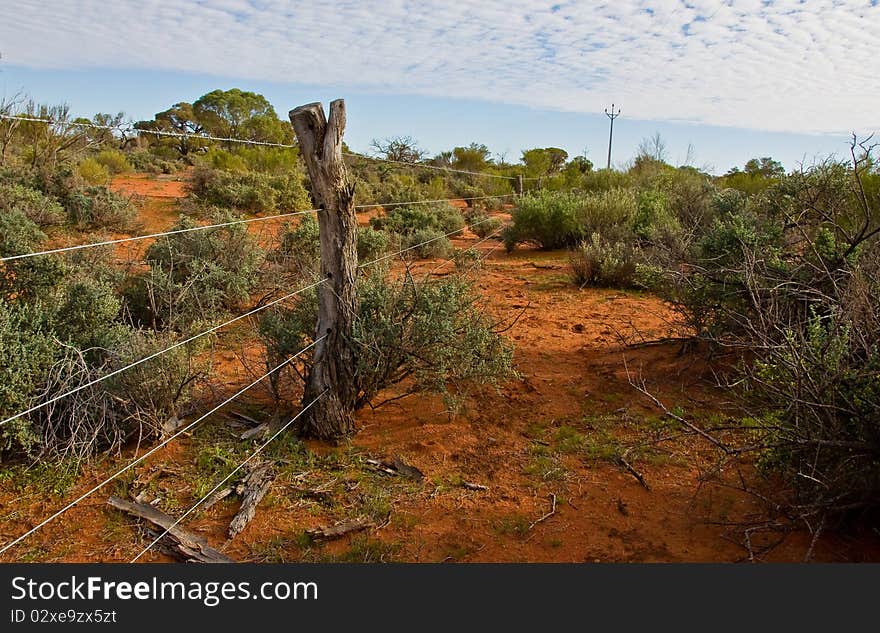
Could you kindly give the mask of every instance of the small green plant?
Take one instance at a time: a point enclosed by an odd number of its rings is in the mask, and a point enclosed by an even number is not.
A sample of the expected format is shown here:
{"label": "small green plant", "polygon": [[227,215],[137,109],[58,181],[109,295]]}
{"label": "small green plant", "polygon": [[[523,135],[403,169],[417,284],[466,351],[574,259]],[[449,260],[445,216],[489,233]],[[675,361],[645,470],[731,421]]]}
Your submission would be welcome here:
{"label": "small green plant", "polygon": [[580,287],[590,286],[603,287],[628,288],[635,286],[637,267],[635,249],[620,242],[609,243],[604,241],[599,234],[593,234],[588,241],[583,242],[569,253],[572,281]]}
{"label": "small green plant", "polygon": [[[94,156],[94,161],[105,168],[109,174],[114,175],[126,172],[132,171],[132,167],[124,153],[118,150],[102,150]],[[101,184],[99,183],[91,183],[94,184]]]}
{"label": "small green plant", "polygon": [[94,158],[86,158],[79,163],[77,170],[80,177],[87,183],[94,186],[102,186],[107,185],[110,181],[110,171],[102,164]]}

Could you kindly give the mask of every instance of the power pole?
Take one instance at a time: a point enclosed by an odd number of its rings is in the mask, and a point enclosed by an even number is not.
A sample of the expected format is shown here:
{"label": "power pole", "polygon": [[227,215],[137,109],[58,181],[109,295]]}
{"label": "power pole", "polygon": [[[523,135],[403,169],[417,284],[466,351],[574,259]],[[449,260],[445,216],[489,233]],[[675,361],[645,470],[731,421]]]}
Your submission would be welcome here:
{"label": "power pole", "polygon": [[610,112],[606,107],[605,111],[605,115],[609,117],[610,121],[610,125],[609,142],[608,150],[607,169],[611,168],[612,143],[613,135],[613,124],[615,119],[620,116],[620,109],[618,108],[615,114],[615,106],[612,102],[612,107]]}

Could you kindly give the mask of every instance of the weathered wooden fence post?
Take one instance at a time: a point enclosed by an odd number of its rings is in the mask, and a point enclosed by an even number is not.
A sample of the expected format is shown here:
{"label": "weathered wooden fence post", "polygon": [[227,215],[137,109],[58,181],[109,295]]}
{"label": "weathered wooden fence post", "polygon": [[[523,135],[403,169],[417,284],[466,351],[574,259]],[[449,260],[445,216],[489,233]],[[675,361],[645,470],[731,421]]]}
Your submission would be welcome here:
{"label": "weathered wooden fence post", "polygon": [[523,182],[523,176],[518,173],[515,185],[515,191],[518,197],[522,197],[524,193]]}
{"label": "weathered wooden fence post", "polygon": [[357,221],[353,202],[354,186],[349,180],[342,152],[342,142],[346,120],[344,100],[332,101],[327,119],[321,103],[312,103],[295,108],[289,114],[311,182],[311,194],[318,213],[320,240],[321,272],[328,280],[318,287],[319,310],[315,337],[327,336],[315,346],[312,366],[307,377],[302,403],[306,406],[327,391],[303,416],[302,431],[307,435],[323,439],[337,440],[354,433],[354,412],[357,395],[355,378],[356,352],[351,339],[352,326],[358,311],[356,284],[358,271],[357,250]]}

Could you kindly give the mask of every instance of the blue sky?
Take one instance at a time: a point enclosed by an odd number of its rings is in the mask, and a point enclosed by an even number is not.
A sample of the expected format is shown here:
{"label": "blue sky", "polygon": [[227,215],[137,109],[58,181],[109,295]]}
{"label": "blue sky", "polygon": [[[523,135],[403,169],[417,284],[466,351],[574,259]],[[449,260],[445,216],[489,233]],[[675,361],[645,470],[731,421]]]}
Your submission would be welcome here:
{"label": "blue sky", "polygon": [[609,122],[602,112],[614,100],[624,111],[615,124],[614,162],[619,165],[633,156],[640,140],[658,130],[667,142],[671,163],[684,162],[689,144],[694,145],[693,164],[721,172],[754,156],[773,155],[790,168],[832,153],[847,154],[849,132],[880,131],[880,85],[875,79],[880,9],[874,0],[618,0],[614,2],[550,2],[511,0],[449,3],[441,0],[321,3],[289,0],[142,0],[135,2],[21,0],[0,25],[0,91],[7,96],[21,89],[43,103],[68,102],[76,115],[123,111],[135,119],[146,118],[180,100],[193,100],[213,88],[239,87],[264,93],[280,113],[305,102],[346,97],[349,115],[347,142],[357,150],[366,150],[372,138],[409,134],[433,152],[477,140],[512,161],[527,147],[555,145],[604,165]]}

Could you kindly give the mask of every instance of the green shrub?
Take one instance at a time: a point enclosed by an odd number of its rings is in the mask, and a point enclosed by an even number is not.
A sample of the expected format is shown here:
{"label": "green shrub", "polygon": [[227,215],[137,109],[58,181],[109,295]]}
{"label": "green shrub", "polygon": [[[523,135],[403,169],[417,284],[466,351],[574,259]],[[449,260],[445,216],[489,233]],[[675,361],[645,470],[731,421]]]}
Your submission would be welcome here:
{"label": "green shrub", "polygon": [[89,185],[98,186],[107,185],[110,181],[110,172],[107,167],[100,163],[94,158],[86,158],[80,162],[77,168],[78,175]]}
{"label": "green shrub", "polygon": [[[132,167],[124,153],[118,150],[102,150],[94,156],[94,160],[99,164],[106,168],[109,174],[113,175],[132,171]],[[91,183],[95,185],[100,183]]]}
{"label": "green shrub", "polygon": [[406,236],[418,231],[432,229],[444,234],[463,229],[466,223],[462,213],[456,208],[446,203],[436,203],[432,204],[397,206],[390,209],[382,216],[371,218],[371,226],[375,229]]}
{"label": "green shrub", "polygon": [[[49,255],[10,261],[3,264],[0,270],[0,297],[22,301],[51,300],[65,273],[63,262],[56,256]],[[4,257],[25,254],[34,252],[46,237],[35,223],[20,211],[0,212],[0,256]]]}
{"label": "green shrub", "polygon": [[540,248],[549,250],[574,245],[586,236],[579,214],[583,200],[583,196],[571,193],[541,191],[536,193],[531,193],[519,199],[516,207],[512,214],[512,221],[503,234],[505,245],[509,252],[519,243],[532,244]]}
{"label": "green shrub", "polygon": [[636,255],[632,247],[620,242],[605,242],[598,233],[594,233],[589,240],[583,242],[576,248],[568,252],[573,282],[580,287],[591,286],[621,288],[633,287],[637,270]]}
{"label": "green shrub", "polygon": [[270,212],[285,212],[310,208],[309,197],[298,175],[294,174],[280,175],[272,175],[255,172],[226,172],[197,165],[187,185],[192,196],[200,203],[255,213]]}
{"label": "green shrub", "polygon": [[[0,417],[4,419],[28,408],[33,405],[36,395],[45,382],[47,374],[54,361],[57,346],[52,337],[50,318],[41,306],[9,302],[0,297],[0,364],[4,369],[3,379],[0,383]],[[19,418],[8,423],[0,429],[0,454],[13,450],[32,451],[39,441],[27,421]]]}
{"label": "green shrub", "polygon": [[479,238],[486,238],[499,232],[503,224],[500,219],[483,215],[473,215],[468,222],[470,228]]}
{"label": "green shrub", "polygon": [[320,270],[320,254],[319,225],[315,216],[309,215],[304,215],[296,227],[285,225],[282,229],[278,248],[271,252],[268,257],[272,261],[279,264],[286,270],[306,275],[315,273]]}
{"label": "green shrub", "polygon": [[148,150],[135,150],[127,155],[127,158],[134,169],[141,172],[145,172],[153,174],[170,174],[174,173],[178,170],[178,166],[176,162],[161,157]]}
{"label": "green shrub", "polygon": [[133,229],[136,221],[137,211],[131,199],[111,191],[105,187],[94,186],[81,190],[70,191],[64,202],[68,215],[68,219],[82,229],[107,229],[123,232],[127,232]]}
{"label": "green shrub", "polygon": [[57,225],[63,223],[65,219],[65,212],[62,206],[54,197],[48,196],[36,189],[20,184],[0,184],[0,212],[7,213],[14,210],[20,211],[39,226]]}
{"label": "green shrub", "polygon": [[357,239],[357,248],[358,258],[361,263],[366,263],[375,260],[385,254],[389,249],[391,242],[390,236],[386,232],[376,230],[371,227],[359,227]]}
{"label": "green shrub", "polygon": [[607,239],[629,241],[632,236],[632,226],[638,212],[638,206],[635,195],[631,190],[621,189],[611,189],[586,195],[580,198],[577,213],[577,220],[579,227],[579,231],[586,235],[600,234]]}
{"label": "green shrub", "polygon": [[[359,311],[354,327],[353,338],[359,350],[357,357],[358,408],[377,401],[383,389],[412,377],[408,392],[426,391],[442,394],[452,409],[460,404],[470,388],[479,385],[493,385],[513,375],[511,346],[493,330],[491,319],[477,308],[478,296],[468,282],[456,275],[415,285],[408,276],[398,282],[390,281],[385,275],[377,274],[361,278],[358,285]],[[313,337],[316,318],[316,298],[313,293],[303,295],[295,306],[263,317],[260,331],[272,358],[288,358]]]}
{"label": "green shrub", "polygon": [[[198,324],[215,319],[218,313],[236,309],[249,300],[250,293],[258,281],[260,264],[263,260],[263,253],[245,225],[237,224],[219,228],[164,236],[151,245],[146,254],[146,260],[150,268],[128,292],[129,306],[140,321],[153,327],[170,327],[186,331]],[[190,228],[197,225],[190,219],[183,216],[173,229]],[[229,222],[237,217],[228,214],[214,218],[215,223]]]}
{"label": "green shrub", "polygon": [[454,249],[450,240],[441,230],[433,228],[423,228],[407,234],[402,237],[400,244],[401,249],[407,249],[405,255],[414,256],[422,259],[439,258],[446,258],[450,257]]}

